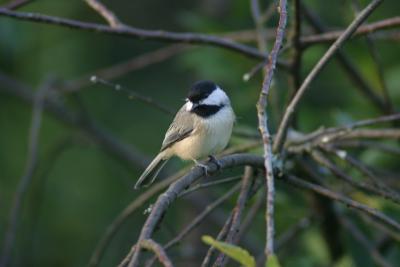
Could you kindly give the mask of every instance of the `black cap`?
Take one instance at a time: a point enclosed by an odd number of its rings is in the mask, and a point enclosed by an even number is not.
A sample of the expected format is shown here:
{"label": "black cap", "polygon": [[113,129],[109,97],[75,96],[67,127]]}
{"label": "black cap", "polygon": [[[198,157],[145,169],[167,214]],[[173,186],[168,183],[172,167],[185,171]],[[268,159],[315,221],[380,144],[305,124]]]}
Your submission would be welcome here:
{"label": "black cap", "polygon": [[211,81],[203,80],[197,82],[193,84],[189,92],[187,97],[191,102],[196,103],[208,97],[213,91],[217,89],[217,85],[213,82]]}

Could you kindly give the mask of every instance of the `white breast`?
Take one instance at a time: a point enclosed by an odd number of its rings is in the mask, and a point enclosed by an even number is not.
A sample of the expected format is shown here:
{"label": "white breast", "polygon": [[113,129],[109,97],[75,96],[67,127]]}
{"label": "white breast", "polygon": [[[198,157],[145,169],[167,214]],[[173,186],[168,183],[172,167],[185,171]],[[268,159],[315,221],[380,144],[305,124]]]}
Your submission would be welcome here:
{"label": "white breast", "polygon": [[232,132],[235,116],[231,107],[227,106],[220,110],[220,111],[206,119],[200,118],[196,118],[195,129],[193,133],[188,137],[177,143],[170,148],[170,152],[185,160],[201,159],[209,155],[214,155],[224,149],[228,143]]}

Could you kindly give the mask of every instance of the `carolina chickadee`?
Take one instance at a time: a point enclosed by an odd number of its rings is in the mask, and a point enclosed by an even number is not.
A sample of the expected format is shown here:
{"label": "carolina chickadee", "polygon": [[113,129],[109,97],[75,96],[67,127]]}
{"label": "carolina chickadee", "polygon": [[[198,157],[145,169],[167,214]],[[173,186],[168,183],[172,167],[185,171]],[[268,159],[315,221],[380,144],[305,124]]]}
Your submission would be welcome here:
{"label": "carolina chickadee", "polygon": [[175,155],[184,160],[192,160],[198,165],[207,171],[206,166],[199,163],[197,160],[207,156],[215,160],[212,155],[221,151],[225,148],[230,138],[235,119],[235,115],[231,106],[229,98],[221,88],[211,81],[198,81],[191,88],[186,99],[186,103],[181,107],[167,131],[159,153],[142,174],[135,185],[135,190],[143,185],[148,185],[152,183],[169,158]]}

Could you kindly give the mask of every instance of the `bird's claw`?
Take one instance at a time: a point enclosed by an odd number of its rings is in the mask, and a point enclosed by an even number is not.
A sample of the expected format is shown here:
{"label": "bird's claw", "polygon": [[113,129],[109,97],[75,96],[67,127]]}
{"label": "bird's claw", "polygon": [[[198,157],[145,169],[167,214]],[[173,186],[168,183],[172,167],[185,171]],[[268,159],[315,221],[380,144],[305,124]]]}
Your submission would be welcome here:
{"label": "bird's claw", "polygon": [[197,162],[196,161],[196,166],[201,167],[199,168],[203,169],[205,175],[208,176],[209,176],[208,170],[208,166],[204,164]]}
{"label": "bird's claw", "polygon": [[217,170],[219,170],[223,167],[222,166],[219,160],[214,157],[215,156],[209,155],[208,158],[209,158],[209,162],[210,162],[214,163],[217,167]]}

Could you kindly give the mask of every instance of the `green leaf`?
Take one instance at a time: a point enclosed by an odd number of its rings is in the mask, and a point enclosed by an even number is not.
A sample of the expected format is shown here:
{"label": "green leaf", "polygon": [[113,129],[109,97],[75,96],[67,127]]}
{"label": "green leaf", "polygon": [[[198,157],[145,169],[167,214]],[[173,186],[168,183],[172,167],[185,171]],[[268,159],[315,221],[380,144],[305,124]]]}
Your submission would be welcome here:
{"label": "green leaf", "polygon": [[265,267],[281,267],[281,266],[277,257],[274,253],[273,255],[269,256],[267,261],[265,265]]}
{"label": "green leaf", "polygon": [[256,263],[254,257],[249,254],[249,252],[237,246],[229,244],[224,242],[218,241],[214,239],[210,236],[203,236],[202,239],[205,243],[214,247],[219,250],[223,253],[240,263],[244,266],[247,267],[255,267]]}

